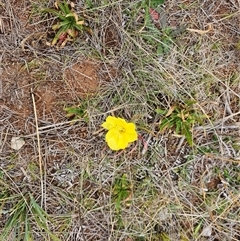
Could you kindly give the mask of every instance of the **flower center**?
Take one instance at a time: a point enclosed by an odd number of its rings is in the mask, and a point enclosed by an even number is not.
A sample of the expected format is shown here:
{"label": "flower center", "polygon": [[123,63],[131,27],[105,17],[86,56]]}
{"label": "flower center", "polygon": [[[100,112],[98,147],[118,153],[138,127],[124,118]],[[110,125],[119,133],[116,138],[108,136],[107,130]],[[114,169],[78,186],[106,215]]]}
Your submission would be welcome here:
{"label": "flower center", "polygon": [[123,127],[122,127],[118,127],[117,130],[120,134],[126,131],[125,130]]}

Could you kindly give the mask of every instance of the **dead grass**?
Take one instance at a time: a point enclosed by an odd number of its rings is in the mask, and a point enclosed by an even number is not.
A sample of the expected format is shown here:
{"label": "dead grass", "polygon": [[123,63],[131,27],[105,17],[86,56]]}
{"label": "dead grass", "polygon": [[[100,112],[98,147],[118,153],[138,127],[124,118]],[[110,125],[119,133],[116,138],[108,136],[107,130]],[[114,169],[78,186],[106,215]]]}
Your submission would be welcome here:
{"label": "dead grass", "polygon": [[[77,13],[84,14],[93,34],[81,34],[75,43],[68,43],[62,50],[47,45],[54,35],[50,28],[55,20],[48,15],[40,14],[38,10],[42,6],[53,7],[53,1],[11,1],[0,2],[0,145],[0,240],[65,240],[70,241],[85,240],[122,240],[126,241],[159,240],[196,240],[200,241],[239,240],[240,236],[239,176],[240,144],[239,108],[240,104],[239,25],[239,0],[227,1],[168,1],[159,9],[166,19],[161,21],[161,28],[146,25],[142,1],[106,1],[102,4],[98,1],[84,1],[75,5]],[[190,98],[196,101],[195,108],[208,117],[192,129],[194,144],[191,148],[182,136],[175,135],[174,130],[167,130],[163,133],[158,132],[161,116],[156,113],[156,108],[167,109],[178,103],[185,104]],[[104,133],[100,126],[107,115],[119,116],[136,123],[141,139],[122,152],[111,152],[104,141]],[[63,109],[68,106],[79,106],[86,113],[85,119],[78,116],[78,122],[71,123]],[[11,139],[16,136],[24,138],[25,144],[20,150],[11,149]],[[186,29],[206,30],[210,23],[213,29],[204,35]],[[160,46],[164,51],[159,54]]]}

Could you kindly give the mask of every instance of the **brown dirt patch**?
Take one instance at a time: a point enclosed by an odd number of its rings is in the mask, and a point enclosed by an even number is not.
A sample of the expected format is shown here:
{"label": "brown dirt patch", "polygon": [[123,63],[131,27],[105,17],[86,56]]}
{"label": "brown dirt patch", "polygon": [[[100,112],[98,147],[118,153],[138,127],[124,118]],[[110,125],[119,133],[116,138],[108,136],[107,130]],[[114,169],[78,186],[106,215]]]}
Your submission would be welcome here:
{"label": "brown dirt patch", "polygon": [[98,63],[94,61],[86,60],[87,61],[79,62],[70,67],[65,70],[64,75],[65,81],[67,86],[69,90],[75,94],[76,98],[83,98],[88,97],[93,94],[98,90],[99,85],[98,74],[100,66],[99,63]]}
{"label": "brown dirt patch", "polygon": [[[13,132],[19,132],[23,134],[28,134],[35,130],[33,101],[35,101],[37,114],[40,126],[53,123],[63,122],[67,120],[63,108],[67,105],[77,105],[84,99],[91,97],[99,90],[100,81],[104,76],[104,81],[109,81],[116,76],[117,72],[113,68],[95,60],[85,59],[79,57],[77,61],[71,59],[72,53],[75,53],[74,46],[67,46],[60,50],[49,47],[46,43],[52,40],[51,32],[52,22],[43,20],[43,15],[39,14],[31,1],[20,1],[12,0],[10,1],[4,1],[0,6],[1,17],[0,42],[0,74],[0,113],[8,119],[8,123],[3,123],[3,128],[10,125]],[[44,3],[39,3],[39,8],[44,6]],[[68,55],[68,62],[65,61]],[[109,42],[108,37],[105,41]]]}
{"label": "brown dirt patch", "polygon": [[98,74],[100,66],[96,61],[85,60],[75,64],[64,71],[62,78],[56,79],[50,79],[45,69],[38,70],[34,67],[27,68],[23,65],[19,63],[8,65],[3,68],[1,78],[2,88],[0,105],[3,112],[6,109],[11,110],[12,114],[11,116],[14,127],[22,133],[26,133],[26,122],[34,119],[33,105],[33,101],[35,101],[36,108],[39,121],[43,124],[47,122],[54,123],[66,120],[64,111],[63,110],[64,106],[79,103],[80,100],[91,96],[99,89],[99,79]]}

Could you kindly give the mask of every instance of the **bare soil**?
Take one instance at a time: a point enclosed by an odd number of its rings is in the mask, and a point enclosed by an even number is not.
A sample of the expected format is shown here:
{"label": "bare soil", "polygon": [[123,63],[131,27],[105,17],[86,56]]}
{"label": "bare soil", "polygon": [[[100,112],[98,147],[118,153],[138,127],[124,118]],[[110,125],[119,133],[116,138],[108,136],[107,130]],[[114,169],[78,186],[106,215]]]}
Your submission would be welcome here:
{"label": "bare soil", "polygon": [[[79,104],[81,100],[89,98],[98,92],[100,86],[103,81],[111,81],[117,74],[115,68],[109,65],[106,74],[106,65],[95,59],[89,59],[83,56],[70,61],[66,64],[63,63],[64,59],[64,53],[70,56],[73,52],[68,50],[68,45],[65,49],[61,49],[48,46],[53,36],[50,26],[46,26],[45,21],[41,16],[34,14],[30,1],[16,1],[12,0],[0,5],[1,16],[1,29],[0,34],[1,38],[0,47],[1,45],[0,68],[1,73],[0,82],[0,93],[1,115],[6,116],[11,124],[13,130],[25,135],[31,133],[31,129],[34,125],[34,105],[36,106],[37,116],[40,126],[46,124],[67,121],[63,108],[67,106]],[[105,37],[106,45],[110,43],[114,48],[114,38],[112,34]],[[6,121],[1,123],[6,126]],[[85,41],[85,35],[81,41]],[[10,114],[5,114],[7,110]],[[5,117],[1,119],[5,121]],[[34,19],[34,24],[31,23]]]}

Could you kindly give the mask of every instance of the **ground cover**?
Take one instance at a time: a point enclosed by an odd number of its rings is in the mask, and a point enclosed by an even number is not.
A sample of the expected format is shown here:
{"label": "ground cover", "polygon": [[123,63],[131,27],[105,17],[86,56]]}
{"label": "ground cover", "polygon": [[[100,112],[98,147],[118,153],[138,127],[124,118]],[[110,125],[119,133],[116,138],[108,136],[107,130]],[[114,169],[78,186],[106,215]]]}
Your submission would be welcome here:
{"label": "ground cover", "polygon": [[[45,9],[60,11],[59,2],[31,0],[1,0],[0,5],[0,204],[0,240],[122,240],[126,241],[169,240],[240,240],[240,234],[240,162],[240,20],[240,4],[238,0],[224,1],[196,0],[157,1],[134,0],[129,1],[103,0],[69,1],[68,6],[74,14],[61,19]],[[124,150],[112,151],[104,140],[106,132],[101,126],[108,116],[120,117],[136,125],[139,139]],[[59,28],[52,29],[67,17],[67,21],[78,22],[77,30],[62,32],[56,42],[52,42]]]}

